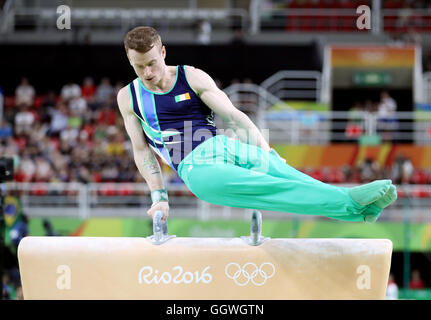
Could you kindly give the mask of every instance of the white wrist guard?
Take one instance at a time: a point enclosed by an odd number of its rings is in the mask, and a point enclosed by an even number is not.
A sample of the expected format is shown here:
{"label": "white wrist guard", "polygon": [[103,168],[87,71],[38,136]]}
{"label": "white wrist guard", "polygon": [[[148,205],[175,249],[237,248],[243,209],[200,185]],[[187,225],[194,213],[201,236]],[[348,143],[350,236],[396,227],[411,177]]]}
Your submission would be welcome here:
{"label": "white wrist guard", "polygon": [[153,205],[159,202],[164,201],[168,201],[168,194],[166,190],[164,189],[159,189],[151,192],[151,200],[152,198]]}

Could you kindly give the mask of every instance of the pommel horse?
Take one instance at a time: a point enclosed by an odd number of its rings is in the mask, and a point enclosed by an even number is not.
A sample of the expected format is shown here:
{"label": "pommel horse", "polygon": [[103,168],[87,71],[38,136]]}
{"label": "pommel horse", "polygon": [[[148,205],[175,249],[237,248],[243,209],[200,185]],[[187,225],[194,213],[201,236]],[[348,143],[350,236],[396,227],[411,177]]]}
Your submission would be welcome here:
{"label": "pommel horse", "polygon": [[108,300],[113,299],[178,300],[232,300],[343,299],[385,299],[391,261],[392,241],[384,239],[272,239],[261,236],[262,218],[260,212],[254,210],[252,219],[250,236],[237,238],[183,238],[168,234],[167,222],[162,222],[162,212],[156,212],[153,219],[153,235],[146,238],[106,237],[26,237],[19,244],[18,255],[24,299],[81,299]]}

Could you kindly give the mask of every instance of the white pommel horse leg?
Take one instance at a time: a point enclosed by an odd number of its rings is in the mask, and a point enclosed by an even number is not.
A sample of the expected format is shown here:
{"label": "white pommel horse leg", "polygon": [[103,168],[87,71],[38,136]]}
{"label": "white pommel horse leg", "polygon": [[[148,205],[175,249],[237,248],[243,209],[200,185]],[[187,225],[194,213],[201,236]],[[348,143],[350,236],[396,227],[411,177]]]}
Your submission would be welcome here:
{"label": "white pommel horse leg", "polygon": [[18,255],[24,299],[123,299],[200,300],[205,299],[222,300],[311,299],[385,299],[391,261],[392,241],[383,239],[269,239],[261,236],[261,212],[255,211],[252,216],[251,237],[231,238],[183,238],[168,235],[166,222],[161,222],[161,212],[154,215],[154,235],[148,238],[108,237],[25,237],[19,244]]}

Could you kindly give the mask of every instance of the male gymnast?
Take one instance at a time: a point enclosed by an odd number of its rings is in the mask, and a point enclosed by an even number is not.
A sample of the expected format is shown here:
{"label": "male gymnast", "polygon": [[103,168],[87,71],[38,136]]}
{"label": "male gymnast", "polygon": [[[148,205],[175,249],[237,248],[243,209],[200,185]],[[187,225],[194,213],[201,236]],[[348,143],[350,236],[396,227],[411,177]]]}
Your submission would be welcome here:
{"label": "male gymnast", "polygon": [[[168,193],[165,188],[159,163],[156,158],[156,154],[174,170],[193,194],[205,201],[218,205],[324,216],[339,220],[375,222],[384,209],[397,199],[397,191],[391,180],[377,180],[370,183],[350,188],[330,185],[315,179],[293,168],[270,147],[259,130],[247,116],[235,107],[224,92],[218,88],[212,78],[200,69],[185,65],[171,66],[165,64],[166,50],[156,29],[143,26],[129,31],[124,40],[127,57],[136,74],[137,78],[118,92],[117,100],[126,130],[132,142],[135,164],[151,190],[152,206],[147,213],[151,218],[156,211],[162,211],[164,221],[169,217]],[[235,139],[219,133],[214,124],[214,114],[220,116],[239,138]]]}

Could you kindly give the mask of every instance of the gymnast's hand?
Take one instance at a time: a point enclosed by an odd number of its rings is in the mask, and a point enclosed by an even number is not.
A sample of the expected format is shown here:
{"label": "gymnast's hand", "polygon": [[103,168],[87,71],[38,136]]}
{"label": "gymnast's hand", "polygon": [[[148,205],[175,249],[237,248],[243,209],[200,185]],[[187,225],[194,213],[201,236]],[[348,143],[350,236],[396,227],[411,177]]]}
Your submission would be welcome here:
{"label": "gymnast's hand", "polygon": [[161,201],[152,205],[150,209],[147,212],[148,216],[152,219],[153,219],[153,216],[156,211],[162,211],[163,214],[162,221],[166,221],[168,219],[169,213],[169,206],[168,201]]}

